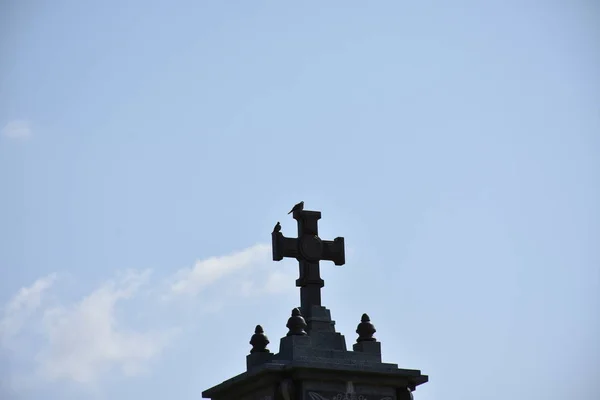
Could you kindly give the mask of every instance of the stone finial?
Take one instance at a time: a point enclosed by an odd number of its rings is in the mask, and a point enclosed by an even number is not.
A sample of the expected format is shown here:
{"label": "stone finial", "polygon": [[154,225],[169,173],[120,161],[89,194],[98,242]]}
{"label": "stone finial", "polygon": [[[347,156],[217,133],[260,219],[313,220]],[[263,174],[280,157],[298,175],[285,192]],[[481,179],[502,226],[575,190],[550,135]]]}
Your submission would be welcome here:
{"label": "stone finial", "polygon": [[286,336],[293,336],[291,335],[302,336],[307,335],[305,330],[307,326],[306,322],[302,316],[299,308],[293,308],[291,316],[288,320],[286,326],[289,330]]}
{"label": "stone finial", "polygon": [[357,339],[357,342],[370,341],[377,341],[373,336],[376,331],[375,326],[370,322],[370,318],[365,312],[362,316],[361,321],[358,325],[356,332],[359,336]]}
{"label": "stone finial", "polygon": [[255,333],[253,334],[249,343],[253,346],[250,353],[254,353],[259,352],[268,353],[271,351],[266,348],[269,343],[270,343],[267,337],[264,333],[264,331],[261,325],[257,325],[255,329]]}

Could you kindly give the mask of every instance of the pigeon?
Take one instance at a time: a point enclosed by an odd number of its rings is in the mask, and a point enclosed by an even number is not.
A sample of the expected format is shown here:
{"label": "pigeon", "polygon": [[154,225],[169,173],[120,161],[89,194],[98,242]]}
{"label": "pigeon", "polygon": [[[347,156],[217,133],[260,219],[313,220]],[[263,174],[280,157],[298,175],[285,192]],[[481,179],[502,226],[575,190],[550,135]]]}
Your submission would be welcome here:
{"label": "pigeon", "polygon": [[277,233],[281,231],[281,227],[280,222],[277,222],[277,223],[274,228],[273,231],[275,233]]}
{"label": "pigeon", "polygon": [[303,210],[304,206],[304,201],[301,201],[293,207],[291,211],[287,213],[289,214],[295,211],[299,211]]}

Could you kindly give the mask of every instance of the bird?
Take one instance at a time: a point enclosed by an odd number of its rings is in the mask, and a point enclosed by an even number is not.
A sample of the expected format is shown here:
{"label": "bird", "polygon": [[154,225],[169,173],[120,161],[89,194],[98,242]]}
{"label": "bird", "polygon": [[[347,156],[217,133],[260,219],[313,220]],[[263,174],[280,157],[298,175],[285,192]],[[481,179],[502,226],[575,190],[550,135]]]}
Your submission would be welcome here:
{"label": "bird", "polygon": [[295,211],[299,211],[303,210],[304,206],[304,201],[301,201],[293,207],[291,211],[287,213],[289,214]]}
{"label": "bird", "polygon": [[274,228],[273,231],[275,233],[277,233],[281,231],[281,227],[280,222],[277,222],[277,223]]}

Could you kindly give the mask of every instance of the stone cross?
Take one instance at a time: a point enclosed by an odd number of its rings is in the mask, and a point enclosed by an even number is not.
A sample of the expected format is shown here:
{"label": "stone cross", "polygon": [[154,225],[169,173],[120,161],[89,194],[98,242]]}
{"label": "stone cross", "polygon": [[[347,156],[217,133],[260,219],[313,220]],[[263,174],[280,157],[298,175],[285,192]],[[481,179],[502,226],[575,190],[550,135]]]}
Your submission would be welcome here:
{"label": "stone cross", "polygon": [[295,258],[299,261],[300,276],[296,281],[296,286],[300,287],[302,315],[310,317],[311,306],[321,306],[321,288],[325,285],[320,276],[320,268],[319,261],[324,260],[332,261],[337,265],[343,265],[345,261],[344,238],[339,236],[332,241],[323,240],[318,237],[318,220],[322,217],[319,211],[298,210],[293,212],[293,218],[297,220],[298,238],[287,238],[277,229],[272,232],[272,239],[273,261],[281,261],[284,257]]}

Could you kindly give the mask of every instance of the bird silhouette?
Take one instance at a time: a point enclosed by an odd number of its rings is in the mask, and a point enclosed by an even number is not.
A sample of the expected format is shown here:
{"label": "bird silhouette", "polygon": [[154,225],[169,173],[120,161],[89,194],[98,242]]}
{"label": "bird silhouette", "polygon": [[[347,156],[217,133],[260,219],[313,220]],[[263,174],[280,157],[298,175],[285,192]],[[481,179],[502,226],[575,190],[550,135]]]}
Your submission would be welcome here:
{"label": "bird silhouette", "polygon": [[301,201],[293,207],[291,211],[287,213],[289,214],[295,211],[299,211],[303,210],[304,206],[304,201]]}
{"label": "bird silhouette", "polygon": [[279,232],[281,231],[281,227],[280,222],[277,222],[277,223],[274,228],[273,231],[275,233]]}

